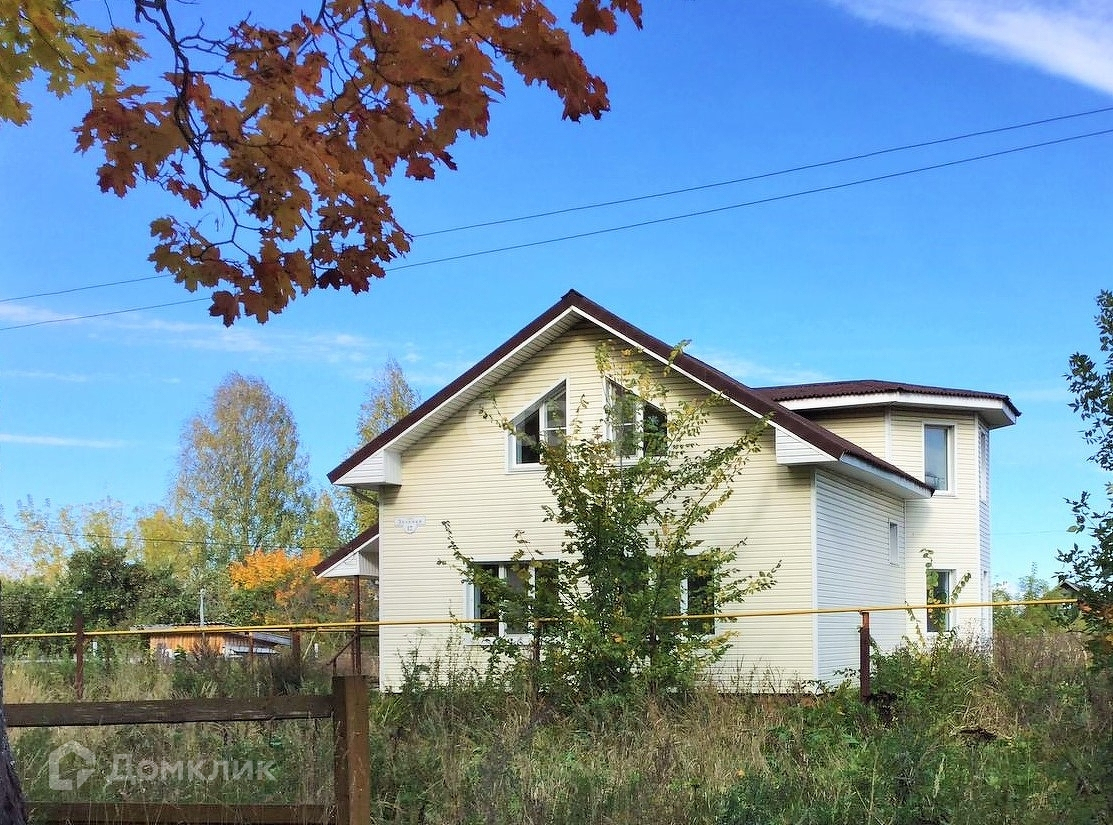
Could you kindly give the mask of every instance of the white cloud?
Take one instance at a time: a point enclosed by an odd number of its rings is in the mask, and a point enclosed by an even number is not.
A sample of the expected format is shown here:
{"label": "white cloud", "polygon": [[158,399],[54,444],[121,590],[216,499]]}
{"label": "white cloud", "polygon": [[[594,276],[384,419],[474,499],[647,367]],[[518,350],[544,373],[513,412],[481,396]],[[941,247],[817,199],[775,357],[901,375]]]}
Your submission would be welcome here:
{"label": "white cloud", "polygon": [[0,324],[6,327],[13,327],[28,324],[56,321],[67,318],[73,317],[64,313],[59,313],[37,307],[33,305],[10,303],[0,303]]}
{"label": "white cloud", "polygon": [[115,449],[128,446],[128,442],[120,440],[107,440],[74,438],[54,436],[41,436],[0,433],[0,443],[4,443],[34,446],[103,449]]}
{"label": "white cloud", "polygon": [[756,387],[819,382],[831,379],[816,371],[793,366],[765,365],[732,354],[714,350],[706,350],[691,348],[688,352],[746,385]]}
{"label": "white cloud", "polygon": [[827,0],[864,19],[905,30],[925,31],[993,55],[1036,66],[1048,72],[1113,95],[1113,6],[1105,0]]}
{"label": "white cloud", "polygon": [[71,383],[85,383],[101,378],[99,376],[77,373],[59,373],[31,370],[12,370],[0,370],[0,378],[41,380]]}

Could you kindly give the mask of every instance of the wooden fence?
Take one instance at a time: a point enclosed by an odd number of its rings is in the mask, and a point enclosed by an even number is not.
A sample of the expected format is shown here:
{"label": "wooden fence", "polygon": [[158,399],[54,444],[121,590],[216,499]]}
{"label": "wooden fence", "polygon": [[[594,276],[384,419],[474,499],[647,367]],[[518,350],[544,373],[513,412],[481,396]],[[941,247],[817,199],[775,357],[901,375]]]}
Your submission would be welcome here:
{"label": "wooden fence", "polygon": [[370,825],[369,681],[361,675],[334,676],[331,695],[313,696],[297,695],[247,699],[198,699],[145,701],[5,704],[4,709],[9,727],[45,727],[255,721],[329,718],[333,719],[335,805],[234,805],[228,804],[180,805],[151,802],[29,802],[30,822],[40,825],[248,825]]}

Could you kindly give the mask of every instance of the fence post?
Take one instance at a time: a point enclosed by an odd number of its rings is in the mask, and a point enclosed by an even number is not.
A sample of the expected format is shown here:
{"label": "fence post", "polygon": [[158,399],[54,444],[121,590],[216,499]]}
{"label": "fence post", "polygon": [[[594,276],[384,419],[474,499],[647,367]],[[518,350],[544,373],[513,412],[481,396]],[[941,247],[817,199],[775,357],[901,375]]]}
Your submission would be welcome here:
{"label": "fence post", "polygon": [[74,618],[75,648],[75,670],[74,685],[75,697],[79,700],[83,700],[84,686],[84,662],[85,646],[84,623],[83,614],[79,606]]}
{"label": "fence post", "polygon": [[357,675],[333,676],[334,782],[336,801],[336,825],[370,825],[369,685],[367,678]]}
{"label": "fence post", "polygon": [[870,627],[870,617],[868,611],[860,611],[861,625],[859,629],[860,637],[859,653],[860,657],[860,699],[863,703],[868,702],[872,694],[870,667],[870,646],[871,642]]}

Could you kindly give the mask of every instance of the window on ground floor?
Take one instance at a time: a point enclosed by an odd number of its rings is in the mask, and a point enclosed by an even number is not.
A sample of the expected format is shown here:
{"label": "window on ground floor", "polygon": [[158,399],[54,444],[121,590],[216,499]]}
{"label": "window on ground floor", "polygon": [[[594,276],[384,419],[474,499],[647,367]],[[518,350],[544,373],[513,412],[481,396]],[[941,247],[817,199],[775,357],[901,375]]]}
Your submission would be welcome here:
{"label": "window on ground floor", "polygon": [[[927,572],[926,604],[950,604],[955,571],[929,568]],[[927,608],[927,632],[932,633],[944,632],[951,629],[951,615],[953,611],[939,608]]]}

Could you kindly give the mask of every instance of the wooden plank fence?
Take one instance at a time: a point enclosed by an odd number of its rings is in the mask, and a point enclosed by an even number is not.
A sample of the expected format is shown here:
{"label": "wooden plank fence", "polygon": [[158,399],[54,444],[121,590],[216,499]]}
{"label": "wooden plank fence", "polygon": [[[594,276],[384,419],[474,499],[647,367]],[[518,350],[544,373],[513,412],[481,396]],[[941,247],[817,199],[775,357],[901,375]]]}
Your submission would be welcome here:
{"label": "wooden plank fence", "polygon": [[369,681],[364,675],[334,676],[331,696],[280,696],[252,699],[197,699],[124,702],[88,702],[5,704],[8,727],[34,727],[163,724],[329,718],[333,720],[335,805],[253,805],[209,804],[177,805],[154,803],[29,801],[30,821],[36,825],[297,825],[370,825]]}

